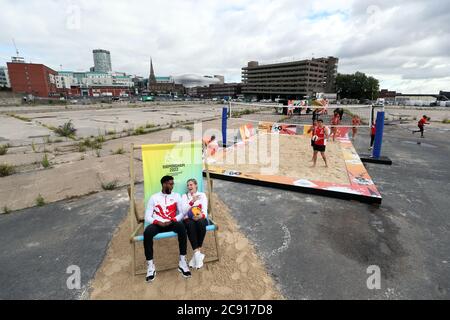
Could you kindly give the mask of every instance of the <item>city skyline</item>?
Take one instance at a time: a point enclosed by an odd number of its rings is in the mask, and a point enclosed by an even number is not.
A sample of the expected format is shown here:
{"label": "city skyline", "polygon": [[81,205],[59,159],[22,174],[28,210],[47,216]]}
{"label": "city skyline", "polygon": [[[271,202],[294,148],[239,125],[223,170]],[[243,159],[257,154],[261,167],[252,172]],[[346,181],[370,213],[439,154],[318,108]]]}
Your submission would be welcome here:
{"label": "city skyline", "polygon": [[[383,88],[404,92],[431,93],[450,88],[450,26],[444,19],[450,8],[449,3],[409,1],[304,1],[300,4],[295,1],[232,1],[224,3],[214,1],[187,3],[173,0],[170,4],[159,1],[146,2],[135,0],[131,5],[115,1],[106,7],[102,1],[93,3],[86,1],[30,1],[19,3],[7,0],[0,0],[3,9],[0,15],[0,28],[5,31],[0,36],[0,65],[5,65],[15,54],[12,38],[16,41],[20,54],[27,62],[42,63],[57,70],[61,70],[86,71],[93,65],[92,50],[99,48],[110,50],[113,62],[113,70],[148,77],[149,60],[150,54],[157,68],[156,75],[211,74],[223,74],[228,82],[241,82],[241,67],[253,59],[264,63],[308,59],[312,57],[336,56],[340,59],[338,73],[363,72],[378,78]],[[28,12],[27,19],[19,19],[22,12]]]}

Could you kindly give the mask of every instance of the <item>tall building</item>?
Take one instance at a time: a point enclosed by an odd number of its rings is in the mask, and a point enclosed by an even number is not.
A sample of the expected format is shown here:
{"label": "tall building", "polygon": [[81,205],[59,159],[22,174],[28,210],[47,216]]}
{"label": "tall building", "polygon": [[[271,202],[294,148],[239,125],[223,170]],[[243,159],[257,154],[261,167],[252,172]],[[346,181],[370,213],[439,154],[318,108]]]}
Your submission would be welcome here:
{"label": "tall building", "polygon": [[57,72],[50,68],[42,64],[38,64],[18,62],[8,62],[7,64],[8,72],[12,90],[14,93],[27,94],[31,94],[38,97],[49,97],[57,95],[56,78]]}
{"label": "tall building", "polygon": [[301,98],[321,92],[330,93],[334,93],[336,84],[338,58],[332,57],[321,58],[273,64],[261,65],[256,61],[252,61],[248,63],[247,67],[242,68],[242,80],[243,84],[242,93],[247,95],[255,96],[260,99],[274,99],[278,97],[287,98]]}
{"label": "tall building", "polygon": [[100,49],[96,49],[98,50],[93,50],[94,66],[94,71],[97,72],[107,73],[112,71],[111,56],[109,51]]}
{"label": "tall building", "polygon": [[0,67],[0,87],[4,87],[9,88],[11,87],[10,84],[8,72],[8,69],[5,67]]}

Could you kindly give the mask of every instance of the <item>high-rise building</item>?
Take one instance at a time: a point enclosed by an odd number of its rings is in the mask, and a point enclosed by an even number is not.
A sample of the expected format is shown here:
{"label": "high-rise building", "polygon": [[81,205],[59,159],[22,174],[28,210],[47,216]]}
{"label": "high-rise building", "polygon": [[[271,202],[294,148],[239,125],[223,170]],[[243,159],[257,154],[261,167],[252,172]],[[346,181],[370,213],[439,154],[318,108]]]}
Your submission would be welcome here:
{"label": "high-rise building", "polygon": [[107,73],[112,71],[111,56],[109,51],[101,49],[95,49],[97,50],[93,50],[94,66],[94,71],[97,72]]}
{"label": "high-rise building", "polygon": [[256,61],[249,62],[247,67],[242,68],[242,81],[243,83],[242,94],[255,96],[261,99],[274,99],[278,97],[289,98],[301,98],[305,96],[310,96],[316,93],[322,92],[329,93],[335,93],[338,58],[333,57],[321,58],[281,63],[261,65]]}
{"label": "high-rise building", "polygon": [[11,87],[10,84],[8,72],[8,69],[5,67],[0,67],[0,87],[4,87],[9,88]]}

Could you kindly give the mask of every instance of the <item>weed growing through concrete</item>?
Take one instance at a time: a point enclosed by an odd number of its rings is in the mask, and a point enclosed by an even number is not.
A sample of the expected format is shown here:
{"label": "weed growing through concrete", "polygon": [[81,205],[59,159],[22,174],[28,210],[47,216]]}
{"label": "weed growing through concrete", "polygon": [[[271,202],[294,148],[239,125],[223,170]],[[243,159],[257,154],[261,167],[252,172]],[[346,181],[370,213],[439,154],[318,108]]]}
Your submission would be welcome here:
{"label": "weed growing through concrete", "polygon": [[15,167],[11,165],[7,164],[0,164],[0,177],[4,177],[9,176],[15,173]]}
{"label": "weed growing through concrete", "polygon": [[44,199],[40,193],[36,199],[36,205],[40,207],[44,206],[46,203]]}
{"label": "weed growing through concrete", "polygon": [[117,187],[118,182],[119,181],[115,180],[107,183],[102,183],[102,189],[106,191],[111,191],[116,189]]}

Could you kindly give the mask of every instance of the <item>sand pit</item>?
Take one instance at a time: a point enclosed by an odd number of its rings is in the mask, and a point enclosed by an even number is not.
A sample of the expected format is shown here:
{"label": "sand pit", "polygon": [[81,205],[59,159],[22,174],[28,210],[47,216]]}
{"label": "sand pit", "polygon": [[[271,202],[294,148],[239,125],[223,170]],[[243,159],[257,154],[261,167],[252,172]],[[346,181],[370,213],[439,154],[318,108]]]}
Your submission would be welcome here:
{"label": "sand pit", "polygon": [[[133,276],[131,270],[131,257],[129,240],[130,230],[128,219],[123,222],[113,238],[105,259],[92,283],[90,297],[92,299],[116,299],[175,300],[186,299],[190,300],[241,299],[245,300],[256,299],[283,299],[271,278],[267,273],[262,263],[257,256],[252,246],[242,233],[238,229],[237,224],[228,212],[228,208],[214,194],[213,201],[215,208],[215,221],[220,226],[219,237],[219,243],[221,258],[219,262],[209,263],[201,270],[194,271],[191,279],[183,279],[176,269],[157,273],[157,277],[153,283],[149,284],[145,283],[145,276]],[[155,261],[157,268],[177,264],[178,254],[178,247],[176,239],[155,241]],[[213,234],[209,232],[206,238],[204,252],[208,255],[216,255],[213,244]],[[145,262],[143,247],[137,250],[139,259],[138,263],[143,266]],[[188,259],[193,254],[188,246]]]}
{"label": "sand pit", "polygon": [[[268,160],[273,162],[276,156],[278,165],[273,175],[290,177],[300,179],[305,179],[315,181],[324,181],[332,183],[345,184],[349,184],[349,180],[346,166],[341,146],[339,142],[328,141],[326,153],[328,160],[329,167],[325,169],[323,161],[319,154],[316,168],[311,168],[312,148],[310,144],[310,137],[303,135],[282,135],[258,134],[257,139],[252,139],[247,145],[237,146],[226,150],[226,157],[223,161],[224,154],[221,150],[215,159],[218,161],[210,166],[210,170],[232,170],[250,174],[261,174],[261,168],[270,167]],[[275,148],[271,148],[273,142],[272,139],[279,139],[279,143],[274,143]],[[238,161],[239,157],[245,155],[245,163]],[[251,156],[257,155],[257,162],[251,160]]]}

